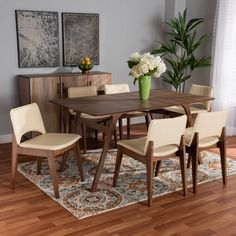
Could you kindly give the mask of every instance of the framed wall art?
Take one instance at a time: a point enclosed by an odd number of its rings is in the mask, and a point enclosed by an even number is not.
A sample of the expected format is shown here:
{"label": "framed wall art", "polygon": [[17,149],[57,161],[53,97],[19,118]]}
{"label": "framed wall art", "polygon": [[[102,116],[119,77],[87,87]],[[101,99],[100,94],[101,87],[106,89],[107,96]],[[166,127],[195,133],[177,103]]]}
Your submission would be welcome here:
{"label": "framed wall art", "polygon": [[79,64],[81,59],[85,56],[90,57],[95,65],[99,65],[99,14],[85,13],[62,13],[63,43],[63,66],[74,66]]}
{"label": "framed wall art", "polygon": [[59,36],[58,13],[56,12],[39,11],[35,11],[15,10],[16,22],[17,35],[18,53],[18,68],[26,68],[49,67],[56,67],[60,66],[59,45]]}

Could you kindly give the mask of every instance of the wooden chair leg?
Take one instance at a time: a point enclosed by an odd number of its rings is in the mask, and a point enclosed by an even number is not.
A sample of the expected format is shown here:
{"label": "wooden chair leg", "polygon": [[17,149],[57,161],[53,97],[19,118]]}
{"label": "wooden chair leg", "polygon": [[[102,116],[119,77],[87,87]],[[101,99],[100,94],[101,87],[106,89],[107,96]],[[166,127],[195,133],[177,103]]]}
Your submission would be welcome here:
{"label": "wooden chair leg", "polygon": [[187,168],[190,168],[192,160],[192,157],[189,153],[187,163]]}
{"label": "wooden chair leg", "polygon": [[115,128],[113,133],[114,137],[115,148],[117,148],[117,135],[116,128]]}
{"label": "wooden chair leg", "polygon": [[113,180],[113,187],[116,187],[119,174],[121,164],[122,160],[123,154],[120,150],[119,148],[118,148],[116,160],[115,169]]}
{"label": "wooden chair leg", "polygon": [[69,122],[68,131],[69,133],[76,132],[77,126],[77,117],[76,117],[73,115],[69,114],[69,120],[68,124]]}
{"label": "wooden chair leg", "polygon": [[156,165],[155,176],[158,176],[159,171],[161,164],[161,160],[159,161],[157,161]]}
{"label": "wooden chair leg", "polygon": [[226,130],[225,126],[222,130],[220,138],[220,140],[217,145],[218,146],[220,150],[221,164],[222,170],[223,184],[227,185],[227,170],[226,153]]}
{"label": "wooden chair leg", "polygon": [[68,155],[68,151],[67,151],[65,152],[64,152],[61,163],[60,162],[60,166],[59,171],[64,171],[65,169],[65,167]]}
{"label": "wooden chair leg", "polygon": [[11,184],[11,188],[13,188],[14,190],[15,186],[16,178],[17,164],[18,160],[18,156],[16,148],[14,144],[12,144],[12,168],[11,172],[12,172]]}
{"label": "wooden chair leg", "polygon": [[71,133],[72,127],[72,119],[70,113],[68,115],[68,133]]}
{"label": "wooden chair leg", "polygon": [[119,122],[118,120],[119,124],[119,132],[120,140],[124,139],[123,138],[123,129],[122,118],[119,118]]}
{"label": "wooden chair leg", "polygon": [[41,162],[41,157],[37,157],[37,174],[38,176],[41,172],[41,164],[42,160]]}
{"label": "wooden chair leg", "polygon": [[152,112],[149,113],[150,115],[151,120],[155,119],[154,118]]}
{"label": "wooden chair leg", "polygon": [[145,116],[146,127],[148,131],[149,123],[149,113],[147,112]]}
{"label": "wooden chair leg", "polygon": [[[106,126],[108,121],[104,121],[104,126]],[[103,141],[105,138],[105,133],[103,131]]]}
{"label": "wooden chair leg", "polygon": [[147,188],[148,202],[148,206],[151,207],[152,203],[152,188],[153,172],[153,162],[151,160],[147,160],[146,166],[147,176]]}
{"label": "wooden chair leg", "polygon": [[55,198],[59,198],[59,193],[58,178],[56,169],[55,158],[53,154],[50,154],[47,158],[48,160],[49,168],[52,180],[53,187],[55,196]]}
{"label": "wooden chair leg", "polygon": [[83,152],[86,153],[87,151],[87,145],[86,140],[87,136],[86,127],[85,125],[82,125],[82,133],[83,147]]}
{"label": "wooden chair leg", "polygon": [[82,164],[82,159],[80,153],[79,143],[76,143],[74,149],[74,153],[77,164],[77,168],[78,168],[80,175],[82,181],[84,181],[84,176]]}
{"label": "wooden chair leg", "polygon": [[186,173],[186,166],[185,155],[181,155],[180,158],[181,175],[182,177],[182,183],[184,196],[187,196],[187,188]]}
{"label": "wooden chair leg", "polygon": [[129,116],[127,119],[127,136],[130,137],[130,122],[131,118]]}
{"label": "wooden chair leg", "polygon": [[64,109],[63,109],[62,113],[63,119],[62,117],[63,121],[63,133],[69,133],[69,122],[70,122],[69,118],[69,114],[70,114],[68,110]]}
{"label": "wooden chair leg", "polygon": [[97,142],[98,138],[98,130],[95,130],[95,139]]}
{"label": "wooden chair leg", "polygon": [[197,191],[197,184],[198,180],[197,182],[198,176],[198,157],[199,151],[194,152],[196,153],[191,153],[192,157],[192,173],[193,189],[193,193],[195,193],[196,195]]}
{"label": "wooden chair leg", "polygon": [[200,153],[199,151],[198,162],[199,165],[203,163],[202,158],[200,154]]}
{"label": "wooden chair leg", "polygon": [[227,183],[227,170],[226,155],[226,150],[225,143],[220,143],[220,150],[221,164],[222,172],[223,184],[226,185]]}

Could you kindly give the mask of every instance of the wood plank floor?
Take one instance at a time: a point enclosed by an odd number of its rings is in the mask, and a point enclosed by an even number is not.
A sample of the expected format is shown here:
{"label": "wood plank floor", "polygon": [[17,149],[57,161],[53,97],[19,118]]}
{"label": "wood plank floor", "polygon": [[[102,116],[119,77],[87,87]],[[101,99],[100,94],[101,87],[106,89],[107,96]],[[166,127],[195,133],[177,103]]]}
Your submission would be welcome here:
{"label": "wood plank floor", "polygon": [[[81,220],[78,220],[42,192],[25,178],[18,173],[17,176],[17,185],[15,191],[9,189],[10,173],[10,168],[11,144],[2,144],[0,147],[0,236],[9,236],[48,235],[52,236],[71,235],[110,236],[129,235],[159,235],[187,236],[196,235],[204,236],[215,235],[236,235],[236,175],[228,177],[228,186],[223,186],[221,180],[213,181],[199,186],[199,194],[193,195],[190,188],[188,197],[184,198],[180,192],[170,194],[153,199],[153,207],[149,208],[143,203],[139,203],[116,210]],[[228,155],[236,158],[236,137],[228,138]],[[132,127],[132,134],[139,135],[145,132],[143,126],[137,125]],[[91,143],[89,148],[94,148],[95,143]]]}

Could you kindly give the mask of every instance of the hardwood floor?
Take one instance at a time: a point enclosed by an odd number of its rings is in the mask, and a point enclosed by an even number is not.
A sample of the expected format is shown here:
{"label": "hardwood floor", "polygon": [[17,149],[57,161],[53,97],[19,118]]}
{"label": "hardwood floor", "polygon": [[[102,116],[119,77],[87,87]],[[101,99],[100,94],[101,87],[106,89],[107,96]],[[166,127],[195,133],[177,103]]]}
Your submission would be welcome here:
{"label": "hardwood floor", "polygon": [[[236,235],[236,180],[235,175],[228,177],[228,185],[223,187],[221,179],[200,185],[198,194],[192,194],[190,188],[187,199],[183,197],[180,191],[153,199],[153,207],[147,208],[146,203],[138,203],[116,210],[81,220],[78,220],[42,192],[35,186],[25,178],[18,173],[17,176],[17,182],[15,191],[10,189],[11,144],[2,144],[0,147],[0,236],[9,236],[48,235],[52,236],[71,235],[80,235],[103,236],[110,235],[114,236],[125,235],[162,235],[184,236],[199,235],[203,236],[216,235]],[[228,138],[228,147],[227,152],[229,156],[236,158],[236,137]],[[134,125],[131,130],[135,137],[143,134],[145,130],[144,126]],[[94,148],[95,144],[93,141],[89,147]]]}

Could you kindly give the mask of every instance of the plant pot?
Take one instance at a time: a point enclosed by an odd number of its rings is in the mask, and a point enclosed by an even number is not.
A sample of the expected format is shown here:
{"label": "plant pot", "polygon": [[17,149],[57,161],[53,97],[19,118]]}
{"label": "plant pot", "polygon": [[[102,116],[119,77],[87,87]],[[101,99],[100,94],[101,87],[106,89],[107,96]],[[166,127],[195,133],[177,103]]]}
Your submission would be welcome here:
{"label": "plant pot", "polygon": [[151,76],[141,76],[138,78],[139,84],[139,90],[140,100],[148,100],[150,92],[151,82]]}

